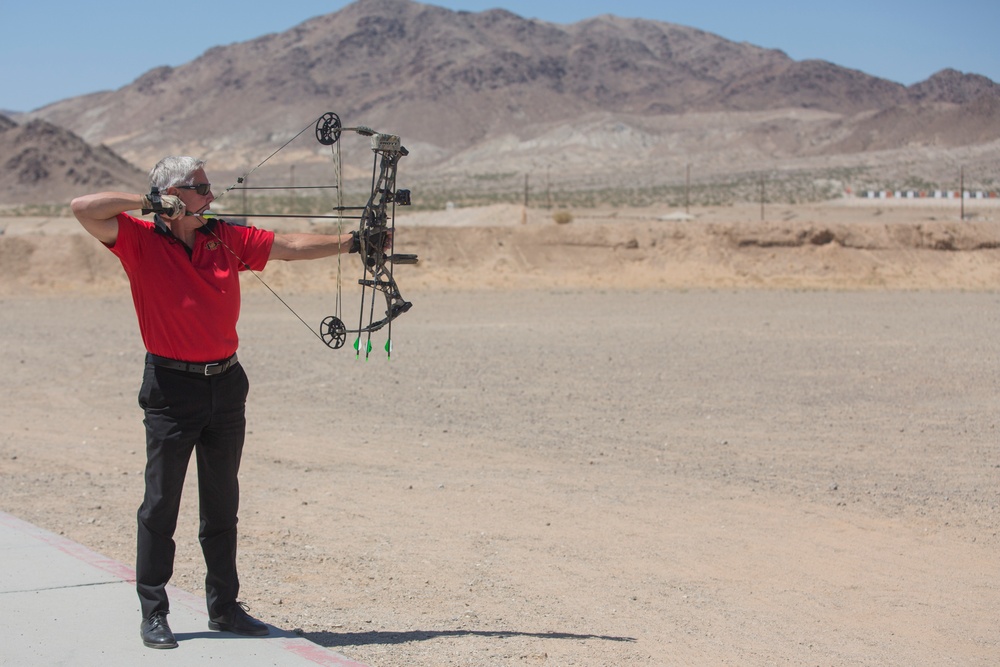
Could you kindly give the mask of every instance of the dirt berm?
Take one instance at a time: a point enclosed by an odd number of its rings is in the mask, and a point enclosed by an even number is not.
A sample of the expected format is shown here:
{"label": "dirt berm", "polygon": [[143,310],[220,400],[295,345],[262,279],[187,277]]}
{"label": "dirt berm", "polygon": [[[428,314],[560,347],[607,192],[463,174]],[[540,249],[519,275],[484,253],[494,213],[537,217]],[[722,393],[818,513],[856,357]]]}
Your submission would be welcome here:
{"label": "dirt berm", "polygon": [[[754,207],[706,209],[689,216],[652,211],[577,213],[570,224],[555,224],[549,211],[525,211],[513,205],[401,216],[397,222],[397,252],[419,254],[419,265],[397,267],[397,280],[415,288],[446,289],[548,288],[553,287],[634,289],[663,288],[953,289],[993,290],[1000,282],[1000,228],[989,216],[971,220],[948,219],[949,212],[931,208],[787,207],[769,213],[780,220],[754,220]],[[0,262],[4,275],[0,291],[7,293],[72,289],[96,292],[126,283],[114,257],[84,233],[73,220],[62,218],[10,218],[0,220]],[[327,291],[336,283],[337,263],[332,261],[270,265],[263,273],[271,287],[288,291]],[[295,222],[270,225],[279,230],[329,230],[329,225]],[[344,264],[343,276],[353,276],[356,267]]]}

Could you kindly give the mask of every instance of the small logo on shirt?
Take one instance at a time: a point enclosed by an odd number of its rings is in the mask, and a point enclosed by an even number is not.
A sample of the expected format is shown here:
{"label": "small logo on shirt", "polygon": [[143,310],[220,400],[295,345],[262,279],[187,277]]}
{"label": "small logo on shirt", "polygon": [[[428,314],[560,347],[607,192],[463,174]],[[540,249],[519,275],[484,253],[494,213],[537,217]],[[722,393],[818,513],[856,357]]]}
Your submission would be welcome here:
{"label": "small logo on shirt", "polygon": [[206,244],[206,249],[210,251],[217,249],[221,244],[221,242],[217,241],[211,241],[207,243]]}

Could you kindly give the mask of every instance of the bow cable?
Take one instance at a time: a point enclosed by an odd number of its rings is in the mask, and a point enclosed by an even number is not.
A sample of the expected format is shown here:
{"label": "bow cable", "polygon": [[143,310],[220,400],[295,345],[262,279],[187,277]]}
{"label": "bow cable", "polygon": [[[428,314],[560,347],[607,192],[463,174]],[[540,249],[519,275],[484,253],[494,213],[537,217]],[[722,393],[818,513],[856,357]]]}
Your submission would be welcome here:
{"label": "bow cable", "polygon": [[[251,274],[281,303],[315,336],[321,341],[326,344],[321,334],[315,330],[273,289],[267,283],[260,275],[249,266],[246,261],[235,252],[211,227],[209,231],[219,242],[228,251],[232,254],[243,267],[246,270]],[[208,217],[215,218],[214,213]]]}
{"label": "bow cable", "polygon": [[287,141],[275,151],[269,155],[256,166],[251,169],[242,176],[237,179],[235,183],[222,192],[216,200],[221,198],[230,191],[237,188],[237,186],[244,183],[248,177],[296,139],[307,130],[314,126],[315,121],[313,121]]}

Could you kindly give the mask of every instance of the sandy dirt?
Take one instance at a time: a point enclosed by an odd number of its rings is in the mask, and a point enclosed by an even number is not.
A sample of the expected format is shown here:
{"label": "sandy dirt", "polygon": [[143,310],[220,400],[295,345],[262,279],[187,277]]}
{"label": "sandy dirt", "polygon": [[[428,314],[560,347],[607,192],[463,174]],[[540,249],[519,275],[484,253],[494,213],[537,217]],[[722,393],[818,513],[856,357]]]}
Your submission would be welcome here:
{"label": "sandy dirt", "polygon": [[[568,226],[516,208],[415,215],[399,233],[401,251],[421,253],[421,265],[396,269],[398,282],[415,306],[393,327],[394,357],[357,361],[349,350],[328,350],[252,277],[247,276],[239,355],[252,381],[241,520],[242,597],[257,616],[374,667],[461,665],[995,665],[1000,663],[1000,460],[998,422],[1000,400],[1000,236],[991,207],[962,222],[949,209],[831,206],[782,209],[761,223],[759,209],[702,210],[686,221],[668,211],[579,212]],[[129,564],[134,559],[134,515],[142,493],[143,435],[137,397],[143,353],[126,284],[115,258],[65,220],[4,220],[1,238],[0,508]],[[269,267],[262,276],[311,324],[330,314],[335,261]],[[195,488],[188,488],[179,529],[176,586],[200,593],[204,572],[196,541]]]}

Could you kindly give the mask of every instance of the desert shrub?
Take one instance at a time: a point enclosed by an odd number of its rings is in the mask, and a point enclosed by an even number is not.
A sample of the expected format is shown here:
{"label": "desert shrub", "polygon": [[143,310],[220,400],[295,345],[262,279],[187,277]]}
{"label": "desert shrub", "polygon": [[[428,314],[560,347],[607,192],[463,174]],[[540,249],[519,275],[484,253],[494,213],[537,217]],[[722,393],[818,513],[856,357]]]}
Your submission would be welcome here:
{"label": "desert shrub", "polygon": [[563,210],[558,210],[553,213],[552,217],[555,223],[560,224],[567,224],[573,221],[573,215],[569,211]]}

